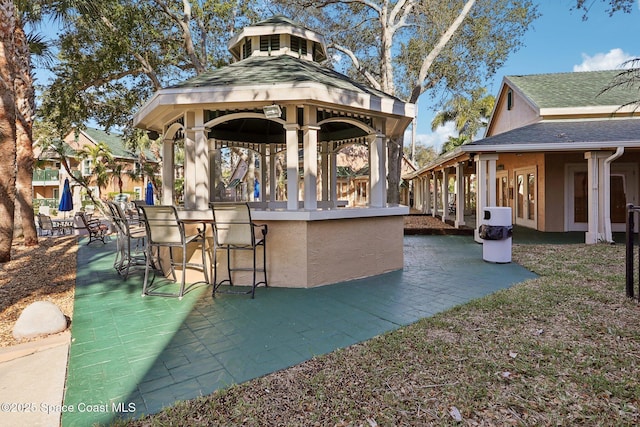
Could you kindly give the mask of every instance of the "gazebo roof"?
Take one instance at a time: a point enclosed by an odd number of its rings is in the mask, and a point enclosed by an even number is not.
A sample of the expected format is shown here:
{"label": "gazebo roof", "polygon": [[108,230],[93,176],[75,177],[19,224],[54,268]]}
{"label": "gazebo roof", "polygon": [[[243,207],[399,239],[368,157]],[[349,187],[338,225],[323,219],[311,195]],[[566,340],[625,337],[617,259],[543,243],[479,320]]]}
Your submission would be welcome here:
{"label": "gazebo roof", "polygon": [[377,96],[381,98],[390,98],[400,102],[399,99],[361,83],[357,82],[342,74],[311,61],[302,60],[288,55],[278,56],[254,56],[218,69],[206,72],[168,88],[191,88],[237,86],[270,86],[276,84],[291,84],[316,83],[361,94]]}
{"label": "gazebo roof", "polygon": [[402,132],[414,114],[414,106],[388,94],[353,80],[342,74],[313,62],[286,55],[278,56],[254,56],[218,69],[203,73],[185,81],[158,91],[141,109],[134,117],[134,123],[139,127],[161,131],[163,125],[172,120],[180,107],[206,105],[206,109],[256,109],[274,103],[290,104],[311,103],[321,107],[348,110],[356,113],[388,116],[395,116],[395,123],[388,123],[387,133]]}

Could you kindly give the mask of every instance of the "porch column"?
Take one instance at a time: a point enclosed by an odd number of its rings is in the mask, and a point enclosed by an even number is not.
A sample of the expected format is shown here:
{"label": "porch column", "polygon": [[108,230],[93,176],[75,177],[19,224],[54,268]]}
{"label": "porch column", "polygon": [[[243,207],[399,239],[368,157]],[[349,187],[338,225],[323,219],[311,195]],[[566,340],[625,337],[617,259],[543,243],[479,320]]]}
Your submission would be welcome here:
{"label": "porch column", "polygon": [[465,225],[464,217],[466,196],[465,191],[464,164],[464,162],[460,162],[455,164],[456,170],[456,210],[455,227],[458,228]]}
{"label": "porch column", "polygon": [[369,139],[370,177],[370,181],[369,206],[374,207],[384,207],[386,203],[386,151],[385,136],[380,134],[369,135]]}
{"label": "porch column", "polygon": [[164,139],[162,143],[162,198],[161,203],[164,205],[172,205],[175,203],[174,184],[174,147],[172,139]]}
{"label": "porch column", "polygon": [[433,185],[432,212],[432,216],[435,217],[438,213],[438,187],[437,172],[434,170],[432,173]]}
{"label": "porch column", "polygon": [[604,185],[605,181],[604,174],[605,169],[604,162],[613,152],[593,151],[585,153],[585,159],[587,159],[587,183],[588,205],[588,230],[585,235],[585,244],[594,244],[600,241],[606,241],[605,218],[605,199],[609,192],[605,189]]}
{"label": "porch column", "polygon": [[430,174],[426,174],[423,179],[423,190],[424,194],[423,213],[427,214],[431,213],[431,179]]}
{"label": "porch column", "polygon": [[317,186],[318,164],[318,132],[321,128],[316,125],[316,111],[315,107],[309,106],[305,106],[302,130],[303,132],[303,162],[304,184],[304,210],[313,210],[317,209]]}
{"label": "porch column", "polygon": [[294,105],[286,105],[286,117],[285,132],[287,155],[287,210],[298,210],[299,206],[298,177],[299,158],[298,153],[298,131],[299,127],[297,123],[297,107]]}
{"label": "porch column", "polygon": [[483,240],[479,238],[479,227],[484,215],[484,209],[488,206],[495,206],[496,202],[496,195],[495,182],[497,154],[480,154],[473,157],[476,164],[477,187],[476,204],[476,222],[474,235],[475,241],[481,243]]}
{"label": "porch column", "polygon": [[206,132],[208,132],[204,126],[204,110],[199,110],[191,112],[187,112],[185,116],[185,175],[184,179],[185,185],[185,196],[184,205],[186,209],[191,209],[206,210],[209,206],[209,166],[208,145]]}
{"label": "porch column", "polygon": [[442,203],[443,211],[441,219],[445,223],[448,218],[448,201],[449,197],[448,182],[449,179],[448,168],[444,168],[442,171]]}

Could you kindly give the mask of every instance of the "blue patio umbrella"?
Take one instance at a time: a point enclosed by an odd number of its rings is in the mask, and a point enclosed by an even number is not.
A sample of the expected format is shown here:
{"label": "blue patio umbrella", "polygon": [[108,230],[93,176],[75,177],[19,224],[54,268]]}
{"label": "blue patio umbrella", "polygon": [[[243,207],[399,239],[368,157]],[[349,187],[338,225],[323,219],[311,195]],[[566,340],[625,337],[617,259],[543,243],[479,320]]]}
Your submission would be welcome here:
{"label": "blue patio umbrella", "polygon": [[58,209],[61,212],[65,212],[65,217],[67,212],[73,210],[73,199],[70,187],[68,178],[65,178],[62,195],[60,201]]}
{"label": "blue patio umbrella", "polygon": [[154,205],[154,197],[153,186],[151,182],[152,181],[149,181],[146,188],[145,197],[145,203],[148,205]]}

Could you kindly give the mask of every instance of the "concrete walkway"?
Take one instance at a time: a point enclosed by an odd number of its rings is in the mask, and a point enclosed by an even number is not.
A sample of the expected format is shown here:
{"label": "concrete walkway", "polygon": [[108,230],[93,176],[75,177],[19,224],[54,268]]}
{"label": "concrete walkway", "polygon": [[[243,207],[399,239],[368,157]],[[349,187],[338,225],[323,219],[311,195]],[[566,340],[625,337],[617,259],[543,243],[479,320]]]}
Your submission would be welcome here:
{"label": "concrete walkway", "polygon": [[67,359],[70,341],[70,332],[66,332],[36,341],[0,349],[0,425],[7,427],[39,426],[46,427],[58,426],[60,422],[61,409],[67,365]]}

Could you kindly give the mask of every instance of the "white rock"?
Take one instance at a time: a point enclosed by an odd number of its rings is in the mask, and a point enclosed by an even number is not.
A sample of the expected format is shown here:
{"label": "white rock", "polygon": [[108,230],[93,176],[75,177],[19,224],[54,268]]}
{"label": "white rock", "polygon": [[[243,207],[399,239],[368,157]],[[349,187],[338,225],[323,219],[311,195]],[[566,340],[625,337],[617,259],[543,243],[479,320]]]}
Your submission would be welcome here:
{"label": "white rock", "polygon": [[36,301],[25,308],[14,325],[13,332],[14,338],[19,339],[31,338],[43,335],[53,334],[64,331],[67,327],[67,320],[59,308],[53,303],[46,301]]}

